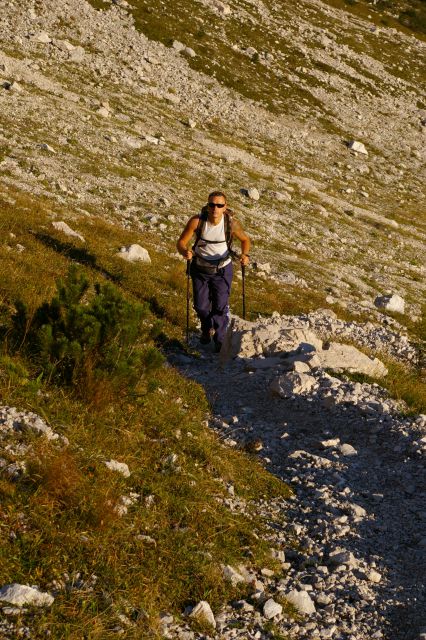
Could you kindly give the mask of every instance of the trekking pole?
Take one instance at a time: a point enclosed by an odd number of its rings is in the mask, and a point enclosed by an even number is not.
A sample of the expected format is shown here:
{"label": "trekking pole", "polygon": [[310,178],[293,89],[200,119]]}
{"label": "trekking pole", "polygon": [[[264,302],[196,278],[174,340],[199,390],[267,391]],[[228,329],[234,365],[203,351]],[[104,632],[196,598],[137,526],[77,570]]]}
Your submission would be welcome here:
{"label": "trekking pole", "polygon": [[246,313],[245,296],[245,265],[241,264],[242,278],[242,312],[243,318],[245,321],[246,317]]}
{"label": "trekking pole", "polygon": [[190,302],[190,270],[191,260],[187,260],[186,269],[187,280],[186,303],[186,342],[189,346],[189,324]]}

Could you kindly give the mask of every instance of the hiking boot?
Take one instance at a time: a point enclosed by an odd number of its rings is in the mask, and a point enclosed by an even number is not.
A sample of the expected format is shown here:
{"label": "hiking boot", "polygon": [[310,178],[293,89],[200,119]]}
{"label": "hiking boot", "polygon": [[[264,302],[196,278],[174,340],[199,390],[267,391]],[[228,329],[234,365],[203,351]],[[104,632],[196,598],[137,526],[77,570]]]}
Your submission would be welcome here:
{"label": "hiking boot", "polygon": [[210,332],[206,333],[202,333],[199,339],[200,344],[205,345],[210,344],[211,340]]}
{"label": "hiking boot", "polygon": [[222,346],[222,342],[215,340],[215,352],[218,353],[221,351]]}

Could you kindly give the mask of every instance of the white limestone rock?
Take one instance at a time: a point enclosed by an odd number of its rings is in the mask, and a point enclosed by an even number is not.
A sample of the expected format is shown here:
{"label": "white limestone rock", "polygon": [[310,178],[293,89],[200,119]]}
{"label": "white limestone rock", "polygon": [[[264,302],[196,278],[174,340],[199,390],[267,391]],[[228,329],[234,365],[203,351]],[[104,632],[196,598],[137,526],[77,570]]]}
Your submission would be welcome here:
{"label": "white limestone rock", "polygon": [[222,570],[224,578],[232,583],[234,586],[240,583],[242,583],[246,581],[244,577],[236,570],[231,566],[229,565],[225,565],[227,566],[223,566]]}
{"label": "white limestone rock", "polygon": [[368,155],[368,152],[364,144],[358,141],[353,140],[348,142],[348,148],[351,150],[364,155]]}
{"label": "white limestone rock", "polygon": [[288,202],[292,200],[292,196],[290,194],[276,191],[270,191],[269,194],[271,197],[279,202]]}
{"label": "white limestone rock", "polygon": [[131,244],[133,245],[121,247],[119,253],[118,251],[117,256],[127,261],[132,262],[140,261],[146,263],[151,263],[151,259],[147,250],[139,245],[137,244]]}
{"label": "white limestone rock", "polygon": [[201,601],[191,610],[190,617],[198,621],[203,624],[206,624],[216,629],[216,623],[211,607],[207,601]]}
{"label": "white limestone rock", "polygon": [[128,466],[126,463],[122,463],[117,461],[113,459],[104,462],[104,463],[110,470],[119,472],[120,473],[125,477],[130,477],[130,471]]}
{"label": "white limestone rock", "polygon": [[352,445],[345,443],[341,445],[340,444],[339,450],[342,455],[347,456],[353,456],[357,455],[357,451]]}
{"label": "white limestone rock", "polygon": [[263,613],[265,617],[269,620],[273,618],[282,613],[282,606],[271,598],[264,603],[263,608]]}
{"label": "white limestone rock", "polygon": [[251,200],[258,201],[260,198],[260,194],[257,188],[253,187],[252,187],[247,190],[247,195]]}
{"label": "white limestone rock", "polygon": [[85,57],[85,51],[83,47],[79,46],[77,46],[70,50],[68,58],[71,62],[79,63],[83,61]]}
{"label": "white limestone rock", "polygon": [[229,5],[224,3],[220,0],[212,0],[212,3],[215,8],[222,16],[227,16],[231,14],[231,9]]}
{"label": "white limestone rock", "polygon": [[313,377],[304,373],[294,372],[290,372],[274,379],[270,386],[270,390],[275,394],[282,398],[288,398],[294,395],[303,395],[309,393],[316,384],[316,379]]}
{"label": "white limestone rock", "polygon": [[397,294],[388,294],[390,295],[379,296],[375,298],[374,305],[378,308],[382,308],[387,310],[396,312],[401,313],[405,313],[405,302],[403,298]]}
{"label": "white limestone rock", "polygon": [[256,263],[256,270],[262,273],[269,274],[271,273],[271,264],[269,263]]}
{"label": "white limestone rock", "polygon": [[369,581],[377,584],[381,582],[382,578],[382,575],[378,572],[374,570],[370,570],[367,574],[366,576]]}
{"label": "white limestone rock", "polygon": [[0,432],[7,431],[21,433],[27,432],[28,431],[43,435],[49,440],[56,440],[61,437],[56,433],[35,413],[27,411],[18,411],[15,407],[5,406],[0,406]]}
{"label": "white limestone rock", "polygon": [[308,615],[315,613],[316,610],[314,602],[306,591],[298,591],[294,589],[288,593],[284,598],[290,603],[301,613]]}
{"label": "white limestone rock", "polygon": [[56,153],[55,149],[48,144],[46,143],[42,143],[39,145],[40,149],[47,151],[51,153],[56,154]]}
{"label": "white limestone rock", "polygon": [[158,145],[160,144],[160,139],[156,137],[150,135],[146,135],[145,134],[144,139],[151,144]]}
{"label": "white limestone rock", "polygon": [[54,602],[54,597],[46,592],[42,592],[38,589],[26,585],[22,585],[17,583],[12,583],[14,584],[6,585],[0,589],[0,601],[8,602],[10,604],[18,606],[30,605],[38,607],[49,606]]}
{"label": "white limestone rock", "polygon": [[174,40],[172,44],[172,48],[179,53],[184,51],[186,47],[184,44],[179,41],[175,40]]}
{"label": "white limestone rock", "polygon": [[388,371],[381,361],[376,358],[371,358],[352,345],[349,345],[331,342],[327,349],[323,349],[315,354],[315,359],[310,360],[311,366],[319,366],[325,369],[330,369],[334,371],[345,370],[351,372],[362,373],[374,377],[383,377],[387,375]]}
{"label": "white limestone rock", "polygon": [[81,242],[85,242],[85,241],[84,237],[72,229],[68,224],[63,221],[59,221],[57,222],[53,222],[52,225],[56,230],[60,231],[66,235],[72,237],[79,239]]}
{"label": "white limestone rock", "polygon": [[42,31],[34,35],[32,39],[36,42],[43,44],[49,44],[53,41],[52,40],[46,31]]}
{"label": "white limestone rock", "polygon": [[348,551],[343,550],[338,550],[330,553],[329,558],[330,564],[335,565],[346,565],[351,568],[355,568],[358,564],[356,559],[352,553]]}
{"label": "white limestone rock", "polygon": [[98,115],[104,118],[109,118],[111,114],[109,109],[107,107],[103,106],[96,111],[97,115]]}

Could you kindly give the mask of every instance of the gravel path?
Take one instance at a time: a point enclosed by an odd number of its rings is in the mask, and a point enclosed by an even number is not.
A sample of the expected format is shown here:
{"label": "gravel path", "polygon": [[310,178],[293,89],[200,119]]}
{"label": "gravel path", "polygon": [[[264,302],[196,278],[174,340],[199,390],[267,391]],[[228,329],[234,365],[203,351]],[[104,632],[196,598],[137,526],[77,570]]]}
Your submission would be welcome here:
{"label": "gravel path", "polygon": [[[377,407],[366,410],[358,395],[336,405],[316,391],[284,399],[272,394],[269,388],[278,373],[274,368],[252,370],[248,359],[237,358],[222,366],[208,348],[199,359],[180,356],[176,362],[185,374],[203,385],[211,402],[214,417],[211,426],[232,446],[263,447],[258,454],[264,458],[269,470],[292,485],[297,493],[297,501],[284,505],[283,526],[285,532],[296,533],[303,550],[301,554],[285,550],[289,563],[287,576],[278,586],[285,593],[293,589],[306,591],[316,605],[316,612],[307,616],[297,626],[280,615],[275,620],[283,631],[300,637],[350,639],[388,638],[394,640],[414,640],[422,637],[426,623],[426,479],[425,469],[426,447],[426,416],[406,419],[394,411],[381,413],[380,408],[385,402],[382,390],[375,388]],[[247,631],[235,637],[253,637]],[[333,558],[335,551],[347,552]]]}

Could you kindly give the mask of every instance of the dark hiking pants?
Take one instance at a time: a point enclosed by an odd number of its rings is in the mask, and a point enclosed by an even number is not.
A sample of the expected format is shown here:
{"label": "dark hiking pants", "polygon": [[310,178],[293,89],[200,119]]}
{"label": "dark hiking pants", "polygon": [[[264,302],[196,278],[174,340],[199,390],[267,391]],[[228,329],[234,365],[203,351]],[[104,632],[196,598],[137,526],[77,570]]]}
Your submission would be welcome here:
{"label": "dark hiking pants", "polygon": [[230,263],[213,274],[200,273],[193,263],[191,267],[191,274],[193,285],[194,308],[201,322],[202,334],[207,335],[212,328],[215,332],[214,339],[218,342],[223,342],[229,320],[229,298],[231,287],[233,272],[233,265]]}

